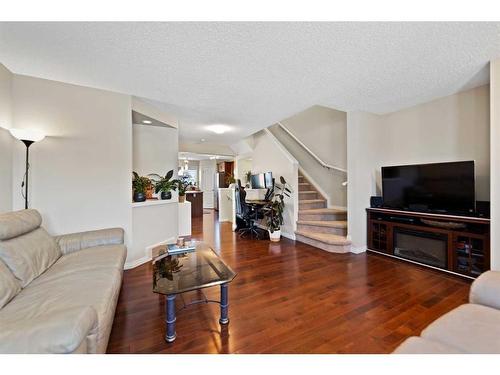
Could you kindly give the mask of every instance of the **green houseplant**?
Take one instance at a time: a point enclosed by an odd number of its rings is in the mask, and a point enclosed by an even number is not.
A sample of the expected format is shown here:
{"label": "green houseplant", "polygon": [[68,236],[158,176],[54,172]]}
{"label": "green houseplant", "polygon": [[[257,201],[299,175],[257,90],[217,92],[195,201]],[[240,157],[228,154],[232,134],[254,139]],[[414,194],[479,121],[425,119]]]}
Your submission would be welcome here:
{"label": "green houseplant", "polygon": [[264,212],[266,220],[266,223],[269,234],[270,240],[274,242],[280,241],[281,233],[281,227],[284,223],[283,214],[285,206],[284,198],[287,197],[289,198],[292,192],[291,187],[281,175],[280,179],[280,183],[275,183],[273,189],[270,194],[270,204],[265,208]]}
{"label": "green houseplant", "polygon": [[132,179],[133,201],[136,202],[142,202],[146,200],[146,191],[148,187],[151,183],[151,180],[148,178],[143,176],[139,176],[137,172],[133,171],[132,174]]}
{"label": "green houseplant", "polygon": [[190,185],[191,179],[189,175],[182,175],[178,180],[178,182],[179,202],[185,202],[185,198],[187,187]]}
{"label": "green houseplant", "polygon": [[245,180],[246,180],[245,182],[248,187],[250,186],[251,178],[252,174],[251,170],[247,170],[249,171],[245,172]]}
{"label": "green houseplant", "polygon": [[230,185],[236,182],[236,180],[233,174],[227,174],[226,177],[226,181],[227,185]]}
{"label": "green houseplant", "polygon": [[166,173],[167,174],[163,177],[157,174],[151,174],[149,175],[152,179],[154,183],[155,193],[161,192],[161,200],[171,199],[172,196],[171,191],[176,191],[178,184],[178,179],[172,179],[174,171],[171,170]]}

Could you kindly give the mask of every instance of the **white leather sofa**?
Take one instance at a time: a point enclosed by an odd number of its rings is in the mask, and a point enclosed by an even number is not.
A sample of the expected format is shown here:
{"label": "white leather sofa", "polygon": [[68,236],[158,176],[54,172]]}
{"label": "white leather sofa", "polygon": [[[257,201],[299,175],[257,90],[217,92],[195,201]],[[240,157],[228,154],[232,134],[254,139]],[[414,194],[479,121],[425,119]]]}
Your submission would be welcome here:
{"label": "white leather sofa", "polygon": [[500,272],[489,271],[483,274],[474,281],[470,289],[469,303],[462,305],[439,318],[423,330],[420,337],[411,337],[405,341],[395,350],[395,354],[449,354],[470,353],[485,354],[500,353]]}
{"label": "white leather sofa", "polygon": [[114,317],[115,310],[121,286],[124,262],[126,257],[126,249],[123,243],[124,231],[119,228],[108,229],[51,237],[41,226],[42,218],[36,210],[29,209],[0,215],[0,353],[105,353]]}

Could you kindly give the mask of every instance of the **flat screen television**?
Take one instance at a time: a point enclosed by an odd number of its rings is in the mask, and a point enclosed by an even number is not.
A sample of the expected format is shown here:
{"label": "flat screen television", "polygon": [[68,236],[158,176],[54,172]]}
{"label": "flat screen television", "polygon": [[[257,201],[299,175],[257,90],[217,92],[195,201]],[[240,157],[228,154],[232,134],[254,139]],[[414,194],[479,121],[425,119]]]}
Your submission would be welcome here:
{"label": "flat screen television", "polygon": [[475,212],[475,174],[474,161],[465,161],[461,162],[453,162],[411,165],[382,167],[383,206],[387,208],[416,211],[457,214],[471,214]]}

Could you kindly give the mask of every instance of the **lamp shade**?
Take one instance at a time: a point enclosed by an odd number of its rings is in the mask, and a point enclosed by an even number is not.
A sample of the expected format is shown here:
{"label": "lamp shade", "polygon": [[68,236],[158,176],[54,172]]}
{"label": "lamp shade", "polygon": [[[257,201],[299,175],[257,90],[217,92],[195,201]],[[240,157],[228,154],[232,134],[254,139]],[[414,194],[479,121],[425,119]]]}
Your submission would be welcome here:
{"label": "lamp shade", "polygon": [[42,140],[46,137],[45,136],[40,130],[34,129],[19,129],[13,128],[8,130],[10,131],[10,132],[12,136],[13,136],[19,140],[24,140],[28,141],[37,142]]}

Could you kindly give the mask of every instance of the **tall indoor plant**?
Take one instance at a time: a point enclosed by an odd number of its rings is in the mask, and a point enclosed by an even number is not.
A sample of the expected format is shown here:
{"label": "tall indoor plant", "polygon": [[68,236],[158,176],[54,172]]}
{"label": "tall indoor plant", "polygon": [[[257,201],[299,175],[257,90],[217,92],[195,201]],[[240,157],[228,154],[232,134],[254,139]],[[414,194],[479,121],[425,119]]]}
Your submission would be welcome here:
{"label": "tall indoor plant", "polygon": [[138,172],[132,171],[133,176],[132,180],[133,200],[135,202],[142,202],[146,200],[146,191],[148,187],[151,183],[151,180],[148,178],[143,176],[139,176]]}
{"label": "tall indoor plant", "polygon": [[273,189],[270,194],[270,203],[264,210],[268,232],[269,232],[270,240],[274,242],[279,242],[281,235],[281,227],[284,223],[283,216],[285,206],[284,197],[289,197],[292,192],[291,187],[281,175],[280,179],[280,183],[275,183]]}
{"label": "tall indoor plant", "polygon": [[157,193],[161,192],[161,200],[171,199],[172,196],[171,191],[176,191],[178,184],[178,179],[172,179],[174,171],[172,169],[166,173],[167,174],[163,177],[157,174],[151,174],[149,175],[152,179],[154,183],[155,191]]}

